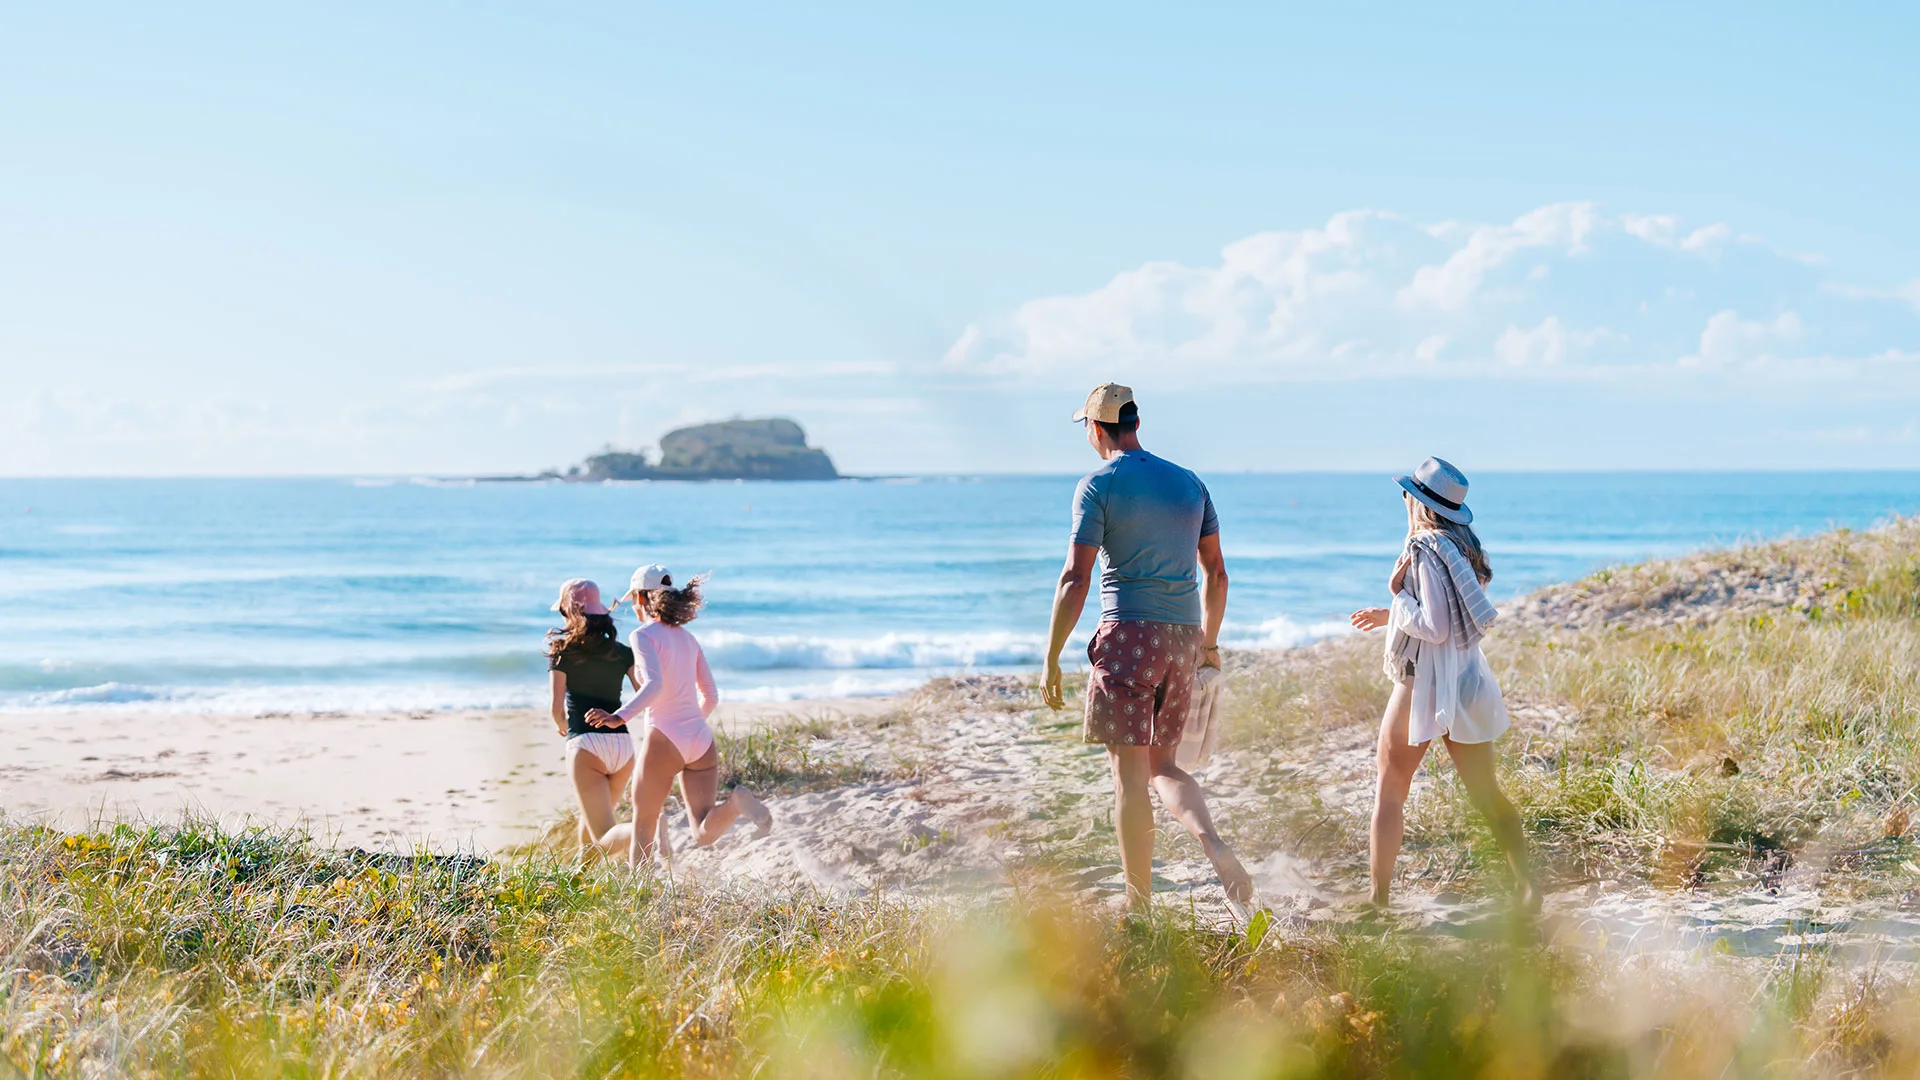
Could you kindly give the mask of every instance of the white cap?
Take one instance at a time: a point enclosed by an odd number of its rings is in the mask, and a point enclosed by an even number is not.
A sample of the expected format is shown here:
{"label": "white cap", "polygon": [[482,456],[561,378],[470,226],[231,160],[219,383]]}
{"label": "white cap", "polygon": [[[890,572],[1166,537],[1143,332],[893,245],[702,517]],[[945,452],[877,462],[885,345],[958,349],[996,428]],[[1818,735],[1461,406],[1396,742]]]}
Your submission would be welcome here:
{"label": "white cap", "polygon": [[672,579],[666,568],[658,564],[650,564],[636,570],[631,577],[629,593],[653,591],[671,586]]}

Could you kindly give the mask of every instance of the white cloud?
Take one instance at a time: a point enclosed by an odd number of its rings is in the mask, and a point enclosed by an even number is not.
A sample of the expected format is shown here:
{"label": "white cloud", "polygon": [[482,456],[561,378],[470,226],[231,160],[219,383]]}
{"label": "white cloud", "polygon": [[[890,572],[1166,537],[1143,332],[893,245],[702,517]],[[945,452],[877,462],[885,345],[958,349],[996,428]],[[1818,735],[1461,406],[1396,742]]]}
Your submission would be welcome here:
{"label": "white cloud", "polygon": [[1570,255],[1578,255],[1598,219],[1597,207],[1591,203],[1565,203],[1546,206],[1523,215],[1509,226],[1484,226],[1467,230],[1456,251],[1439,265],[1420,267],[1411,282],[1398,291],[1396,298],[1403,307],[1432,307],[1444,311],[1458,311],[1471,302],[1487,276],[1517,252],[1533,248],[1560,248]]}
{"label": "white cloud", "polygon": [[1920,277],[1891,288],[1872,288],[1840,283],[1829,284],[1824,288],[1828,293],[1852,299],[1891,300],[1902,302],[1920,313]]}
{"label": "white cloud", "polygon": [[[1675,215],[1660,214],[1646,215],[1628,213],[1618,216],[1619,224],[1626,233],[1648,244],[1698,253],[1711,253],[1736,238],[1731,227],[1723,223],[1710,224],[1683,232],[1681,219]],[[1758,238],[1746,237],[1747,240],[1757,242]]]}
{"label": "white cloud", "polygon": [[1789,310],[1770,320],[1743,320],[1731,309],[1717,312],[1709,318],[1700,336],[1696,354],[1682,359],[1682,363],[1691,366],[1722,366],[1776,359],[1778,348],[1790,345],[1802,336],[1804,327],[1799,316]]}
{"label": "white cloud", "polygon": [[456,373],[407,385],[409,390],[442,394],[456,394],[498,386],[531,383],[547,385],[565,382],[671,378],[687,382],[725,382],[741,380],[831,378],[890,375],[899,369],[894,364],[878,362],[846,362],[731,364],[692,362],[647,362],[620,364],[521,366],[490,368]]}
{"label": "white cloud", "polygon": [[1557,366],[1567,360],[1570,354],[1584,351],[1612,336],[1606,327],[1570,331],[1557,316],[1549,316],[1530,330],[1511,325],[1494,343],[1494,353],[1500,361],[1511,366]]}
{"label": "white cloud", "polygon": [[[1317,228],[1259,233],[1229,244],[1212,264],[1149,261],[1088,292],[1036,298],[1003,315],[970,323],[943,358],[946,369],[992,378],[1069,382],[1180,373],[1187,382],[1215,385],[1382,377],[1402,373],[1427,377],[1594,378],[1658,367],[1703,369],[1742,364],[1860,372],[1868,366],[1848,359],[1909,352],[1920,344],[1920,324],[1905,315],[1845,301],[1869,295],[1898,298],[1920,309],[1920,282],[1878,294],[1832,285],[1826,268],[1782,252],[1724,222],[1693,226],[1670,214],[1608,214],[1591,201],[1544,205],[1505,224],[1421,223],[1378,209],[1342,212]],[[1741,319],[1738,311],[1785,313]]]}
{"label": "white cloud", "polygon": [[1724,224],[1713,224],[1695,230],[1680,241],[1679,246],[1685,251],[1704,251],[1711,250],[1732,240],[1733,236],[1731,228]]}

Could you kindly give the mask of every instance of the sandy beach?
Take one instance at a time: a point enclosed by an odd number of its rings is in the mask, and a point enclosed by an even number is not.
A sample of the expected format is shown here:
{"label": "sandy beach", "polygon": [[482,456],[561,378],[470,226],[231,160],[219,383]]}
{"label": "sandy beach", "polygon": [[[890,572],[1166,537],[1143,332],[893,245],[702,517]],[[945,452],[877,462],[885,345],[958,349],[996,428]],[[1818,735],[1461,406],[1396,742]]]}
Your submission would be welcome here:
{"label": "sandy beach", "polygon": [[[215,816],[224,824],[302,824],[335,845],[399,851],[421,848],[491,851],[531,840],[574,802],[564,767],[561,742],[547,717],[531,709],[415,712],[218,715],[114,710],[0,713],[0,811],[72,830],[98,822],[168,819],[187,811]],[[794,719],[859,717],[891,708],[889,700],[855,698],[767,704],[725,704],[714,716],[717,728],[735,734]]]}

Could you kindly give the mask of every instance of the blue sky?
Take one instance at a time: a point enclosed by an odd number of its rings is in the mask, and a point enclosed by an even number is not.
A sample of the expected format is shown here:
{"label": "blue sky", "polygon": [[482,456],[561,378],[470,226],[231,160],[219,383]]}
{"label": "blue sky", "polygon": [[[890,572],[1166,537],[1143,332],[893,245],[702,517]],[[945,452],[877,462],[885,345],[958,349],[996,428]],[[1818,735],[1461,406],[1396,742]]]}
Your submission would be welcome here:
{"label": "blue sky", "polygon": [[1083,5],[570,7],[565,15],[520,6],[17,6],[0,18],[0,474],[470,473],[561,465],[606,443],[644,445],[680,422],[775,412],[794,416],[849,469],[869,472],[1080,470],[1089,460],[1066,416],[1093,382],[1123,378],[1140,390],[1147,443],[1201,469],[1392,468],[1437,452],[1470,468],[1920,467],[1920,148],[1913,8],[1666,5],[1311,8]]}

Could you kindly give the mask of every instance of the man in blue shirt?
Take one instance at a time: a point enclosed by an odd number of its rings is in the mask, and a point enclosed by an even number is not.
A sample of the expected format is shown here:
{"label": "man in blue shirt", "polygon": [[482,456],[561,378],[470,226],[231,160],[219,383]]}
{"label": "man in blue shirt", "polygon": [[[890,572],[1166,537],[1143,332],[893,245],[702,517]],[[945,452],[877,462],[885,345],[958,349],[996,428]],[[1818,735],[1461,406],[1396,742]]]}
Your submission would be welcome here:
{"label": "man in blue shirt", "polygon": [[1198,839],[1232,901],[1245,904],[1252,896],[1251,878],[1214,829],[1199,784],[1176,765],[1175,757],[1187,716],[1197,664],[1218,667],[1217,639],[1223,619],[1228,585],[1213,505],[1205,485],[1191,472],[1143,450],[1138,439],[1138,410],[1129,387],[1108,383],[1096,388],[1073,419],[1085,423],[1088,442],[1106,464],[1081,480],[1075,493],[1070,551],[1056,591],[1046,659],[1044,697],[1050,709],[1064,708],[1059,657],[1080,616],[1090,590],[1095,557],[1101,557],[1101,622],[1090,645],[1083,738],[1106,745],[1115,785],[1117,829],[1130,906],[1144,911],[1150,896],[1154,831],[1149,789],[1157,791],[1165,807]]}

